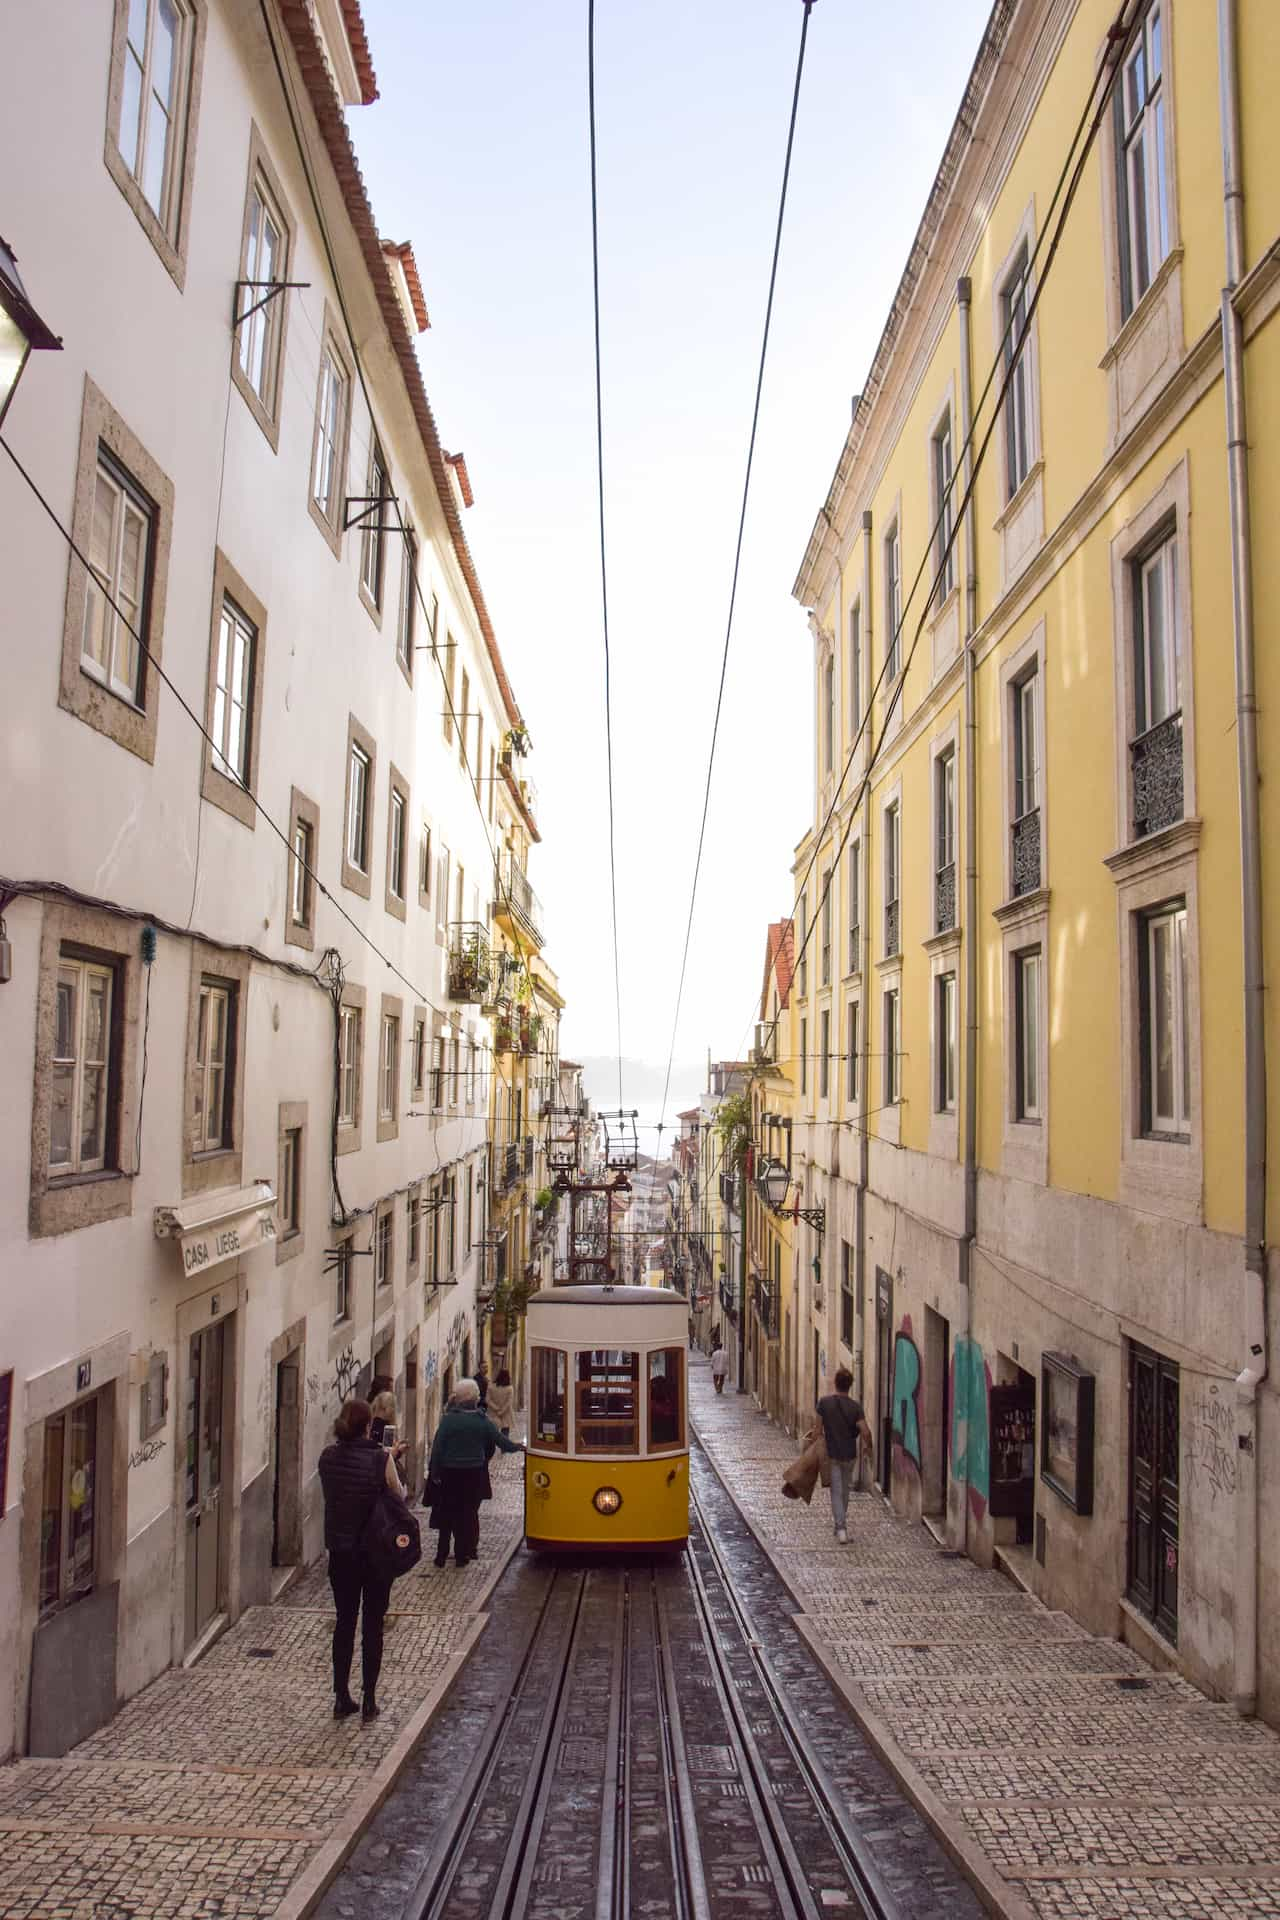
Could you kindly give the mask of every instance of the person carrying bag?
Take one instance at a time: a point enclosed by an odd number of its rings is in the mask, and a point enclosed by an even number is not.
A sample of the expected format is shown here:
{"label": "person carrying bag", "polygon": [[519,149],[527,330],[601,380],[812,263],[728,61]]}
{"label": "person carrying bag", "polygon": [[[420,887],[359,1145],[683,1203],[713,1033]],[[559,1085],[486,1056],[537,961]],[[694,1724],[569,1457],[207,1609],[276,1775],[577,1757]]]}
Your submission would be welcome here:
{"label": "person carrying bag", "polygon": [[822,1420],[816,1420],[801,1438],[802,1452],[784,1471],[782,1491],[787,1498],[802,1499],[808,1505],[818,1484],[827,1489],[831,1483],[831,1465]]}
{"label": "person carrying bag", "polygon": [[[319,1475],[324,1497],[324,1535],[336,1612],[332,1650],[335,1719],[344,1719],[358,1710],[349,1690],[357,1619],[361,1621],[363,1698],[360,1710],[365,1723],[379,1716],[376,1691],[382,1661],[384,1622],[394,1575],[403,1569],[393,1563],[408,1550],[397,1543],[402,1532],[412,1541],[416,1526],[404,1505],[404,1494],[392,1452],[370,1440],[370,1403],[358,1398],[345,1402],[334,1425],[334,1441],[319,1457]],[[387,1549],[383,1502],[399,1502],[391,1545]]]}

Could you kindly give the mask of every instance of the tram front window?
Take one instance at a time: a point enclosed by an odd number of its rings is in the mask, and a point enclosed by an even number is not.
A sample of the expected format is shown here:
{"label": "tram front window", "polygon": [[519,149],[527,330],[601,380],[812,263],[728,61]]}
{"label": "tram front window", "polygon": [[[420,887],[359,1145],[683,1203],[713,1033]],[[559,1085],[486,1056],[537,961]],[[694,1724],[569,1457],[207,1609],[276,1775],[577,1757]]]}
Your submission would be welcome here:
{"label": "tram front window", "polygon": [[564,1449],[566,1444],[565,1415],[567,1357],[563,1351],[534,1346],[532,1353],[533,1444],[538,1447]]}
{"label": "tram front window", "polygon": [[634,1352],[614,1350],[593,1350],[579,1354],[576,1390],[576,1449],[579,1453],[600,1454],[638,1452],[638,1419],[639,1355]]}
{"label": "tram front window", "polygon": [[669,1348],[651,1352],[648,1357],[649,1397],[649,1449],[653,1451],[683,1446],[683,1402],[682,1387],[683,1349]]}

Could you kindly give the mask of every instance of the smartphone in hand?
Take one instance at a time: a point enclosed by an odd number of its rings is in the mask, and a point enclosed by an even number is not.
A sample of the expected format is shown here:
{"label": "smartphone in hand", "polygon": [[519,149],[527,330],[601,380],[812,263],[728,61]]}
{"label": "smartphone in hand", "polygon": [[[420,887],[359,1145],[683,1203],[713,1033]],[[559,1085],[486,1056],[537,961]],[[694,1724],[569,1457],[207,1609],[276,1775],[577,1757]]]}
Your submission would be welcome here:
{"label": "smartphone in hand", "polygon": [[382,1445],[389,1450],[394,1451],[397,1441],[397,1430],[393,1424],[388,1424],[383,1427]]}

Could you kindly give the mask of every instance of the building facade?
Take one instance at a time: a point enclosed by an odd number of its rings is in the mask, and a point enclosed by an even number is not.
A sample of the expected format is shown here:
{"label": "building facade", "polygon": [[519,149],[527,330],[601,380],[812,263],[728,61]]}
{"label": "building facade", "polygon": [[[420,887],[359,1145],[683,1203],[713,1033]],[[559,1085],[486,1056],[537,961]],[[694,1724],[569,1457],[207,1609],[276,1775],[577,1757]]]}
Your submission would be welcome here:
{"label": "building facade", "polygon": [[[441,445],[416,356],[427,314],[412,248],[379,236],[350,144],[345,111],[377,96],[358,5],[275,0],[259,15],[213,0],[115,0],[69,28],[57,9],[28,11],[21,31],[24,83],[3,119],[4,229],[65,348],[30,364],[3,428],[54,517],[6,460],[0,479],[13,652],[3,725],[9,798],[0,832],[0,905],[11,964],[0,992],[0,1048],[7,1065],[0,1208],[0,1751],[62,1752],[170,1663],[195,1657],[242,1608],[271,1598],[322,1545],[316,1462],[342,1399],[381,1373],[394,1380],[414,1478],[444,1390],[480,1353],[477,1304],[487,1209],[491,1021],[452,978],[468,923],[486,923],[499,852],[498,783],[529,829],[529,796],[504,763],[524,731],[461,525],[470,479]],[[60,102],[57,144],[40,122]]]}
{"label": "building facade", "polygon": [[[1280,16],[1261,0],[1143,0],[1115,38],[1107,0],[1004,0],[995,8],[795,590],[811,614],[815,669],[813,826],[798,863],[796,1018],[818,1070],[800,1083],[797,1146],[826,1209],[824,1269],[854,1272],[852,1329],[828,1284],[814,1327],[829,1361],[853,1364],[869,1407],[885,1491],[985,1564],[998,1557],[1041,1597],[1250,1711],[1280,1718],[1280,1625],[1257,1601],[1280,1577],[1277,1446],[1266,1210],[1275,1200],[1260,957],[1276,918],[1276,836],[1259,836],[1258,765],[1266,764],[1277,554],[1248,533],[1270,523],[1280,470],[1280,175],[1266,76],[1280,60]],[[1071,148],[1087,102],[1097,138]]]}

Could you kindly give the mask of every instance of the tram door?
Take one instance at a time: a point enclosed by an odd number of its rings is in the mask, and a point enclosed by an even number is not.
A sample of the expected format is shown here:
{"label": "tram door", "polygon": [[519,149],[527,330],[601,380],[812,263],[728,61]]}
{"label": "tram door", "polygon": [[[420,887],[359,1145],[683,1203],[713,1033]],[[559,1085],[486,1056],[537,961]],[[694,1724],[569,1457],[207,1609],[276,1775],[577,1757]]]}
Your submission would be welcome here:
{"label": "tram door", "polygon": [[876,1347],[876,1407],[877,1429],[876,1469],[879,1486],[887,1497],[891,1489],[892,1429],[893,1321],[892,1276],[881,1268],[876,1269],[877,1342]]}
{"label": "tram door", "polygon": [[222,1583],[221,1552],[221,1502],[223,1459],[223,1402],[225,1335],[228,1323],[225,1319],[191,1336],[185,1412],[186,1434],[185,1498],[186,1516],[185,1642],[189,1648],[219,1612]]}

